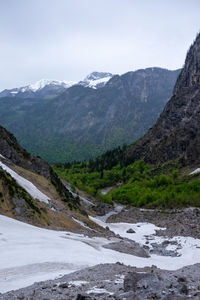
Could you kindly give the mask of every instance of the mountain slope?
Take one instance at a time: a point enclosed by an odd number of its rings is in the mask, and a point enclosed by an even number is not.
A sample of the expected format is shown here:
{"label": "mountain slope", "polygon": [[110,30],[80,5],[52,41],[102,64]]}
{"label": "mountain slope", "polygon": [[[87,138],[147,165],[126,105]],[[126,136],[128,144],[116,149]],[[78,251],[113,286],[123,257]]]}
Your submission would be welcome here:
{"label": "mountain slope", "polygon": [[180,162],[185,165],[198,165],[200,162],[200,34],[198,34],[197,38],[189,50],[186,58],[184,67],[178,78],[174,89],[174,93],[172,97],[165,107],[165,108],[157,122],[139,142],[128,148],[127,153],[128,160],[133,161],[145,157],[145,160],[151,163],[162,163],[174,159],[179,159]]}
{"label": "mountain slope", "polygon": [[[21,144],[27,149],[33,153],[41,156],[50,162],[62,162],[76,160],[82,160],[97,156],[106,150],[123,144],[132,142],[142,136],[155,122],[167,101],[171,96],[173,87],[180,70],[173,71],[157,68],[150,68],[133,72],[129,72],[121,76],[117,75],[112,77],[103,87],[96,89],[76,85],[68,89],[61,95],[55,99],[44,101],[25,99],[1,98],[0,103],[0,116],[2,124],[16,135]],[[111,75],[104,74],[103,78],[108,77]],[[94,80],[98,74],[93,74]]]}
{"label": "mountain slope", "polygon": [[30,154],[23,148],[20,145],[17,141],[14,135],[9,132],[4,128],[0,125],[0,153],[6,158],[10,160],[15,164],[29,170],[45,177],[49,179],[51,179],[51,169],[47,163],[41,159],[37,157],[35,157]]}
{"label": "mountain slope", "polygon": [[79,210],[70,210],[73,208],[80,208],[79,202],[64,186],[60,180],[48,164],[40,158],[31,155],[19,145],[15,137],[4,128],[0,126],[0,213],[26,222],[38,225],[72,229],[77,230],[81,226],[73,220],[72,215],[77,218],[84,219],[84,216],[81,216]]}

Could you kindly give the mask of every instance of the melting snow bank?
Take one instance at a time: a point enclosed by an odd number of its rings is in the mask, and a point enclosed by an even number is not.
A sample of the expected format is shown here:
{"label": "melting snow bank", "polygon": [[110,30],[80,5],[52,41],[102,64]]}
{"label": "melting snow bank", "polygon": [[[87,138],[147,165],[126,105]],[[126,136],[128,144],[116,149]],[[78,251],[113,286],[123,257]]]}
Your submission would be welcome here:
{"label": "melting snow bank", "polygon": [[[148,258],[144,258],[122,253],[102,247],[116,240],[116,238],[109,239],[103,238],[90,238],[83,235],[68,232],[48,230],[32,226],[1,215],[0,217],[0,292],[5,292],[14,289],[25,287],[35,282],[49,279],[53,279],[57,276],[70,273],[76,270],[84,269],[87,266],[92,266],[103,263],[114,263],[119,262],[131,266],[142,267],[154,265],[162,269],[174,270],[182,267],[200,262],[200,240],[189,238],[177,237],[180,243],[182,248],[178,250],[181,256],[177,257],[165,257],[157,255],[153,255]],[[114,224],[104,223],[98,219],[90,218],[94,221],[110,227],[110,229],[123,236],[127,236],[132,239],[144,243],[147,239],[147,235],[161,242],[162,238],[153,236],[157,227],[152,224],[145,223],[133,224],[120,223]],[[126,230],[132,228],[134,229],[136,233],[127,234]]]}
{"label": "melting snow bank", "polygon": [[165,237],[160,236],[156,236],[156,230],[165,230],[165,228],[158,227],[153,224],[149,223],[138,223],[134,224],[126,223],[106,223],[98,218],[91,217],[89,218],[99,225],[103,227],[107,227],[117,235],[123,238],[127,238],[149,248],[150,252],[155,253],[155,249],[164,244],[166,248],[164,249],[167,251],[172,251],[172,253],[177,253],[176,257],[168,256],[152,255],[147,260],[152,263],[149,265],[154,265],[162,269],[171,270],[175,270],[185,266],[194,264],[200,262],[200,240],[190,237],[177,236],[168,239]]}
{"label": "melting snow bank", "polygon": [[195,169],[193,172],[192,171],[189,175],[197,174],[195,173],[200,173],[200,168]]}
{"label": "melting snow bank", "polygon": [[34,198],[42,202],[49,203],[49,200],[51,200],[34,185],[31,182],[19,175],[7,166],[0,161],[0,167],[1,167],[15,179],[18,184],[22,187]]}
{"label": "melting snow bank", "polygon": [[95,206],[95,204],[85,198],[86,197],[81,196],[78,194],[72,191],[71,187],[65,180],[61,180],[64,185],[67,189],[73,196],[74,197],[76,198],[77,197],[87,205],[90,206]]}
{"label": "melting snow bank", "polygon": [[[110,216],[117,214],[121,212],[124,206],[120,205],[117,205],[115,204],[114,208],[115,209],[102,216],[97,216],[96,218],[104,223],[105,223]],[[95,222],[97,223],[96,220]]]}

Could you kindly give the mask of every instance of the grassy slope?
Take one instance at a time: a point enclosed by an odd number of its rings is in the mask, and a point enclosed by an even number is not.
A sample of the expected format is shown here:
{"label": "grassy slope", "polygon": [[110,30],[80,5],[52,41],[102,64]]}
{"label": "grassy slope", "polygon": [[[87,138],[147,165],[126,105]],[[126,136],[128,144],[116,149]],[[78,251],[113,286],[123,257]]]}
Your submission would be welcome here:
{"label": "grassy slope", "polygon": [[[54,167],[54,169],[58,175],[70,182],[73,186],[86,191],[90,194],[94,195],[99,199],[111,203],[114,201],[139,207],[153,208],[155,207],[166,208],[194,206],[200,206],[200,183],[198,174],[192,176],[184,175],[184,169],[178,168],[177,163],[173,162],[161,167],[150,166],[143,161],[138,161],[125,167],[121,167],[118,165],[109,170],[93,171],[89,168],[89,163],[71,165],[69,168],[59,167]],[[109,186],[115,185],[117,183],[121,185],[112,190],[106,195],[101,194],[100,189]]]}

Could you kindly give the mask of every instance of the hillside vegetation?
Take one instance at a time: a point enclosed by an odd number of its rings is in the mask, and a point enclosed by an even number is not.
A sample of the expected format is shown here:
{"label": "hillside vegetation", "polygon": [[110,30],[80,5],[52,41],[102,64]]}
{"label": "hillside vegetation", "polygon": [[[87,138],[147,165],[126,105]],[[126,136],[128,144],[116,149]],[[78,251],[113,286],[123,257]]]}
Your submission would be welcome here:
{"label": "hillside vegetation", "polygon": [[[101,159],[99,158],[95,161],[63,165],[53,167],[57,174],[72,184],[72,188],[78,187],[81,190],[83,190],[92,195],[97,197],[100,201],[104,201],[109,203],[118,202],[139,207],[153,208],[158,207],[163,209],[168,208],[194,206],[200,206],[200,186],[199,175],[182,175],[184,171],[178,167],[177,162],[169,163],[161,167],[149,165],[142,160],[138,161],[127,166],[118,164],[110,169],[101,169],[100,164],[96,163]],[[101,194],[101,189],[106,187],[113,187],[106,195]]]}

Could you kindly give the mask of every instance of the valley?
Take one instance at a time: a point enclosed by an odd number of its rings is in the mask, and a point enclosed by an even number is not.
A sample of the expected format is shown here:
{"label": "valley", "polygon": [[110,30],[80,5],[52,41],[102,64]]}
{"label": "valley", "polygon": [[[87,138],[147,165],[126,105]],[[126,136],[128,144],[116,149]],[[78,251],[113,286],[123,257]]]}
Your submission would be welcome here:
{"label": "valley", "polygon": [[[157,299],[165,300],[200,299],[200,147],[200,32],[188,51],[183,69],[174,71],[158,68],[147,68],[119,75],[95,71],[77,84],[57,81],[44,81],[17,89],[6,91],[9,95],[0,97],[0,114],[1,122],[6,128],[0,127],[0,300],[52,300],[56,299],[89,300],[101,299],[122,300],[134,299],[138,300]],[[22,141],[22,146],[8,129],[12,131]],[[48,162],[35,155],[41,154]],[[34,93],[41,93],[41,99]],[[46,88],[49,92],[44,96]],[[129,145],[123,145],[127,141]]]}
{"label": "valley", "polygon": [[[79,198],[80,204],[78,209],[69,210],[52,195],[48,194],[53,201],[42,204],[43,196],[40,200],[38,195],[32,194],[36,199],[32,200],[36,206],[45,209],[44,216],[46,223],[42,223],[41,215],[39,219],[41,224],[35,223],[34,218],[30,216],[28,221],[20,202],[15,202],[15,212],[19,212],[12,219],[5,216],[7,212],[0,210],[5,215],[0,215],[0,240],[1,244],[0,273],[0,299],[17,299],[21,297],[36,299],[44,297],[50,297],[50,299],[77,299],[79,294],[85,297],[101,299],[119,299],[138,296],[140,300],[151,295],[160,295],[161,299],[167,294],[172,295],[177,294],[198,299],[197,287],[199,283],[198,274],[200,243],[199,228],[200,209],[196,208],[152,209],[136,208],[125,205],[107,204],[80,190],[76,193],[69,183],[63,181],[74,200]],[[33,181],[34,175],[27,177],[27,171],[13,165],[12,161],[1,156],[1,166],[15,178],[18,184],[23,186],[24,182],[19,180],[19,176],[25,176]],[[136,274],[136,287],[127,287],[126,282],[128,274]],[[139,289],[137,288],[145,280],[146,284],[153,287]],[[176,280],[184,274],[188,278],[180,282]],[[16,219],[41,226],[39,227],[17,221]],[[10,167],[15,168],[21,175],[17,175]],[[166,283],[165,287],[161,284],[163,276]],[[31,193],[32,189],[26,185],[27,192]],[[156,280],[156,286],[151,285],[152,280]],[[108,190],[105,196],[114,190]],[[56,216],[52,219],[51,211]],[[192,286],[192,280],[197,282]],[[43,186],[42,191],[47,193]],[[167,287],[171,285],[170,292]]]}

